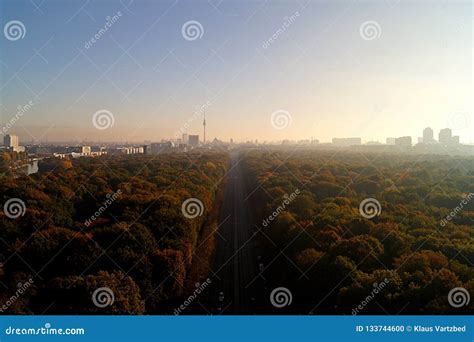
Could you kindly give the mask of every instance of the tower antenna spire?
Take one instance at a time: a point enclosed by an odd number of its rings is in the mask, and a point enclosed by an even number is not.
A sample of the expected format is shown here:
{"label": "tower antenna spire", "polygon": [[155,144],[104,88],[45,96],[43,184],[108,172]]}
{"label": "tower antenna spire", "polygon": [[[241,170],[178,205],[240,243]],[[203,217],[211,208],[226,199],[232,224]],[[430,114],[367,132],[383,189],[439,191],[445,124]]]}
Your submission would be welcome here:
{"label": "tower antenna spire", "polygon": [[205,145],[206,142],[206,113],[204,109],[204,117],[203,124],[204,134],[203,139]]}

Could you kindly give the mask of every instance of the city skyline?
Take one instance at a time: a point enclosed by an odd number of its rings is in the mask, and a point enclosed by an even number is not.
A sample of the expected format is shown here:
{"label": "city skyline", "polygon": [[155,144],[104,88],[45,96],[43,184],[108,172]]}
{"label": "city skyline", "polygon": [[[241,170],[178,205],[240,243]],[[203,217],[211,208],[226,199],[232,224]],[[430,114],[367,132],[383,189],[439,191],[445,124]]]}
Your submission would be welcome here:
{"label": "city skyline", "polygon": [[[95,143],[112,144],[116,143],[123,144],[144,144],[170,142],[187,144],[196,147],[200,145],[212,144],[214,141],[239,144],[243,143],[276,144],[285,144],[285,142],[298,143],[306,142],[309,144],[320,144],[322,145],[329,144],[345,146],[358,145],[372,145],[376,144],[385,145],[396,145],[398,140],[409,138],[410,146],[435,144],[454,145],[474,145],[472,142],[468,143],[464,143],[461,139],[462,137],[454,135],[452,129],[447,127],[439,130],[435,137],[435,131],[431,127],[427,127],[421,132],[422,134],[415,137],[411,136],[401,135],[394,137],[386,137],[381,141],[364,139],[364,137],[334,137],[327,141],[322,141],[314,136],[297,139],[285,139],[269,141],[265,140],[260,140],[257,136],[253,139],[245,140],[240,141],[232,138],[226,139],[219,139],[215,137],[206,140],[205,135],[205,121],[202,122],[204,136],[198,133],[200,132],[184,133],[178,137],[177,136],[155,140],[127,141],[94,141],[86,138],[82,140],[48,141],[50,140],[37,141],[22,139],[15,133],[10,133],[3,135],[4,146],[7,146],[6,141],[13,138],[17,143],[27,144],[38,144],[45,143],[49,144],[58,143]],[[354,144],[345,144],[344,141],[355,142]],[[406,141],[400,145],[408,145]]]}
{"label": "city skyline", "polygon": [[[420,128],[428,123],[437,128],[451,127],[462,143],[474,142],[472,103],[470,3],[436,3],[432,6],[414,3],[367,3],[359,4],[322,2],[269,4],[258,2],[243,5],[223,3],[216,7],[206,2],[186,5],[172,1],[155,3],[132,2],[128,4],[98,1],[84,6],[46,3],[38,10],[27,0],[2,3],[2,26],[16,19],[26,27],[24,37],[18,40],[0,39],[1,123],[3,128],[17,116],[18,106],[31,105],[7,132],[18,134],[23,140],[50,141],[82,140],[107,141],[157,141],[181,135],[183,127],[188,134],[202,134],[202,108],[207,114],[207,136],[224,140],[245,141],[257,138],[262,141],[298,140],[316,137],[323,142],[336,137],[363,137],[365,141],[384,141],[386,137],[402,135],[418,137]],[[97,129],[93,124],[93,116],[99,111],[107,111],[113,114],[113,125],[107,129]],[[289,113],[286,127],[274,127],[271,116],[276,112]],[[197,37],[188,37],[185,28],[189,22],[199,31]]]}

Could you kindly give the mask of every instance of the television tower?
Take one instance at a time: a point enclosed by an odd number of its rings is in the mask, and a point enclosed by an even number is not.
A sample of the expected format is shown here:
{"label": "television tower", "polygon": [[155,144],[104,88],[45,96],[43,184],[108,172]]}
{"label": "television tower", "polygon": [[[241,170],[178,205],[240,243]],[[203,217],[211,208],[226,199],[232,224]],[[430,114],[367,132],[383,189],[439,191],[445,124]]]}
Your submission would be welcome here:
{"label": "television tower", "polygon": [[206,142],[206,121],[205,110],[204,113],[204,118],[203,122],[204,134],[203,141],[205,145]]}

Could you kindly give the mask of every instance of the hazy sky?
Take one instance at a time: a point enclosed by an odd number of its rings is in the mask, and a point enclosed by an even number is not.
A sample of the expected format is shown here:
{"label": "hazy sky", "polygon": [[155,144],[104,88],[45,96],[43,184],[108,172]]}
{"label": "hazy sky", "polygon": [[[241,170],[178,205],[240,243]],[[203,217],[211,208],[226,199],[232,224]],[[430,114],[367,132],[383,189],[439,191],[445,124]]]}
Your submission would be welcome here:
{"label": "hazy sky", "polygon": [[[427,125],[437,132],[444,127],[451,127],[463,142],[474,142],[472,50],[472,6],[470,1],[414,1],[384,0],[368,2],[360,1],[169,1],[113,0],[79,1],[0,0],[0,21],[4,31],[0,39],[0,105],[2,126],[15,119],[8,132],[18,133],[22,141],[39,140],[69,140],[132,141],[157,140],[173,136],[182,130],[202,135],[202,117],[194,111],[206,106],[208,138],[243,140],[251,139],[268,140],[315,138],[328,142],[332,137],[361,136],[364,141],[375,140],[385,141],[385,137],[409,135],[416,139]],[[114,125],[101,131],[93,125],[93,114],[100,110],[107,110],[113,115]],[[24,37],[7,39],[6,27],[12,20],[20,21],[25,27]],[[182,31],[183,25],[190,20],[199,22],[197,37]],[[89,42],[115,14],[117,19],[95,43]],[[272,122],[272,113],[285,110],[290,122]],[[27,105],[30,100],[34,105],[22,115],[16,114],[18,105]]]}

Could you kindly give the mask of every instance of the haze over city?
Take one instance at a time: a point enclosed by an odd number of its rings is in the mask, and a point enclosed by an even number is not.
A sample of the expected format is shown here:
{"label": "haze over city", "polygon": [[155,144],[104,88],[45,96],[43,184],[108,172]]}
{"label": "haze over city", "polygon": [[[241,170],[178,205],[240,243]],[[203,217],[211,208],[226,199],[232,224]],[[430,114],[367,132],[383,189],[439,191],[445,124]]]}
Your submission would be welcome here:
{"label": "haze over city", "polygon": [[[375,141],[385,142],[387,137],[412,136],[414,144],[424,128],[431,125],[436,134],[446,126],[466,144],[474,141],[472,101],[472,64],[471,7],[469,3],[441,2],[428,6],[420,2],[372,2],[352,4],[348,2],[287,2],[268,4],[260,2],[227,2],[217,5],[203,1],[185,4],[172,1],[148,2],[114,2],[102,1],[86,3],[46,2],[35,7],[27,0],[2,2],[0,9],[5,20],[19,20],[25,23],[25,36],[14,43],[6,39],[0,39],[1,123],[4,127],[17,113],[18,107],[33,103],[8,132],[19,135],[21,141],[158,141],[175,137],[177,133],[202,134],[203,105],[206,111],[208,139],[273,141],[311,139],[329,142],[335,137],[361,137],[364,142]],[[99,131],[92,123],[93,115],[102,109],[113,113],[114,125]],[[277,111],[287,111],[291,121],[281,130],[272,126],[272,114]],[[188,39],[183,35],[184,23],[198,21],[198,38]],[[375,37],[364,37],[361,25],[369,21],[377,22]],[[92,40],[109,21],[111,26],[93,42]]]}

